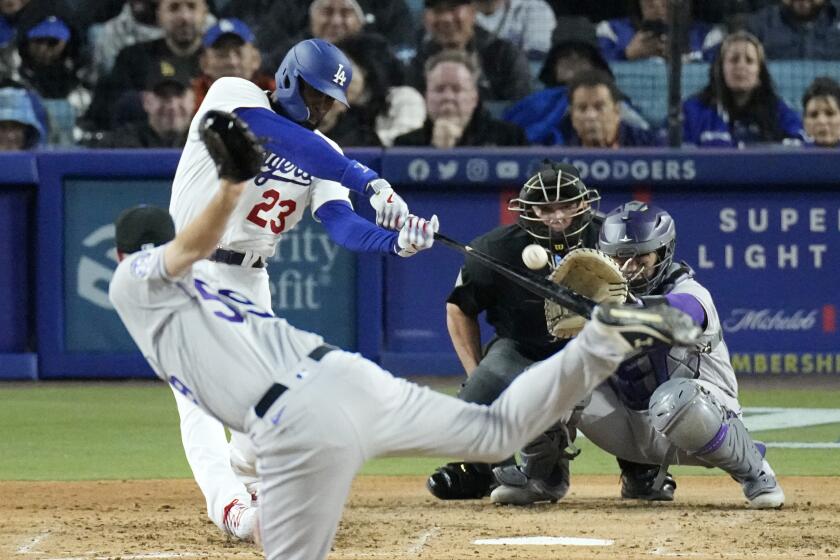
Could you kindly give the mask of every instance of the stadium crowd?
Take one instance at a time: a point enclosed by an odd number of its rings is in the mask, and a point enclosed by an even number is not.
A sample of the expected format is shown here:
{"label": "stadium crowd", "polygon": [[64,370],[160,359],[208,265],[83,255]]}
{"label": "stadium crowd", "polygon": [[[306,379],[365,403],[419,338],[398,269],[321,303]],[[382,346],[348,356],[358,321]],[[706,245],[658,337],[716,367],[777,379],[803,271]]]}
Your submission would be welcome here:
{"label": "stadium crowd", "polygon": [[[668,0],[594,2],[579,0],[0,0],[0,150],[88,147],[107,148],[176,148],[182,146],[192,116],[215,79],[229,75],[247,79],[268,90],[274,88],[274,72],[289,48],[302,38],[317,37],[336,43],[351,59],[354,76],[348,96],[349,107],[335,104],[320,129],[344,146],[488,146],[557,145],[610,148],[665,145],[666,133],[662,116],[640,110],[641,95],[666,97],[664,88],[625,91],[622,80],[636,64],[660,65],[663,76],[670,57]],[[683,91],[683,143],[696,146],[737,147],[760,144],[836,147],[840,144],[840,84],[815,70],[796,76],[773,75],[771,65],[785,61],[840,61],[840,0],[708,0],[693,3],[691,19],[679,40],[683,64],[708,66],[708,82],[698,91]],[[783,97],[775,87],[796,79],[801,101]]]}

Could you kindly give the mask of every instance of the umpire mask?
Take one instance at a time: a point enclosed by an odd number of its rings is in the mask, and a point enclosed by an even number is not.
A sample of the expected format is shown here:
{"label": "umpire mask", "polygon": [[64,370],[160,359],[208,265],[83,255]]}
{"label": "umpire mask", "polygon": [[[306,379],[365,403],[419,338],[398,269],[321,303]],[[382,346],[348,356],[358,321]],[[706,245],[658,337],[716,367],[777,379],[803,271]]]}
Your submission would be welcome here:
{"label": "umpire mask", "polygon": [[570,164],[553,162],[546,160],[542,169],[526,181],[518,196],[509,202],[508,209],[519,213],[518,224],[553,254],[564,254],[579,246],[582,241],[582,235],[591,222],[600,200],[600,194],[595,190],[589,189],[580,178],[578,169]]}

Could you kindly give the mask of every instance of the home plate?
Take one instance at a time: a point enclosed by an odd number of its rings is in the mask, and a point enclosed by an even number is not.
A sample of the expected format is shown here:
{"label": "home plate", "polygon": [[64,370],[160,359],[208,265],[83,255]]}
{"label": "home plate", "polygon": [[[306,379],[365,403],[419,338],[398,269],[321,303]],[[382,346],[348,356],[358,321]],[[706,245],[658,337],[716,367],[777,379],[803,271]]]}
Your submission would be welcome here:
{"label": "home plate", "polygon": [[608,539],[580,538],[572,537],[559,537],[536,536],[532,537],[515,537],[488,539],[480,539],[474,540],[472,544],[481,545],[517,545],[521,546],[526,545],[563,546],[610,546],[614,544],[614,540]]}

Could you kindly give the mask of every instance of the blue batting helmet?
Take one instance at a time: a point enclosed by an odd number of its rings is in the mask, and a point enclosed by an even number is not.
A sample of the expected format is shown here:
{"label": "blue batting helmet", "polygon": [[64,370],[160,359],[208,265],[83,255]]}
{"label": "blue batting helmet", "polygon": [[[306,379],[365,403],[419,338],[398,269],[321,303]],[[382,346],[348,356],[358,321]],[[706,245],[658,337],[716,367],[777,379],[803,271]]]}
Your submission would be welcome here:
{"label": "blue batting helmet", "polygon": [[663,280],[673,260],[676,234],[674,220],[666,210],[638,201],[631,201],[613,210],[606,216],[599,235],[599,249],[613,257],[628,259],[656,251],[658,258],[650,278],[639,276],[630,279],[630,287],[634,294],[643,295],[651,293]]}
{"label": "blue batting helmet", "polygon": [[274,100],[279,103],[292,119],[298,122],[306,121],[309,117],[309,110],[304,101],[300,91],[299,78],[304,80],[308,85],[347,106],[346,92],[352,79],[352,65],[343,52],[332,44],[322,39],[309,39],[297,43],[285,56],[275,75],[276,89],[273,95]]}

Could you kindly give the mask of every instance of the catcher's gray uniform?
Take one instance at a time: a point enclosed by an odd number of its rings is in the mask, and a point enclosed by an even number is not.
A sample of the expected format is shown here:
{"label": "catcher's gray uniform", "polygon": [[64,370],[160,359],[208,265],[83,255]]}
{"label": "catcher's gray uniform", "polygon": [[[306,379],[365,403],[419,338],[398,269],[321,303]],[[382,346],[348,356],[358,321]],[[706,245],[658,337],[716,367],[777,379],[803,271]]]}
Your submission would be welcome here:
{"label": "catcher's gray uniform", "polygon": [[[646,377],[637,370],[647,367],[648,355],[624,363],[617,374],[637,380],[626,384],[617,379],[610,379],[595,390],[583,412],[578,427],[591,441],[608,452],[621,458],[640,463],[657,464],[662,462],[670,445],[666,437],[655,430],[648,412],[647,402],[656,387],[654,366]],[[717,401],[733,414],[740,415],[741,407],[737,400],[737,382],[726,344],[722,339],[720,321],[710,293],[687,273],[676,282],[669,294],[686,293],[695,297],[706,311],[707,325],[703,334],[705,343],[712,347],[710,352],[690,351],[671,349],[670,354],[679,358],[680,367],[671,373],[671,377],[686,377],[703,386]],[[679,464],[708,465],[697,457],[680,451],[676,458]],[[670,363],[672,367],[679,362],[672,359]],[[652,361],[656,363],[656,355]]]}
{"label": "catcher's gray uniform", "polygon": [[284,320],[273,317],[236,292],[212,286],[190,273],[181,278],[168,278],[163,265],[164,246],[130,255],[117,268],[108,293],[124,324],[157,374],[228,427],[248,433],[257,450],[257,469],[261,483],[260,517],[266,558],[311,560],[327,557],[353,477],[366,460],[379,455],[415,454],[461,456],[473,461],[497,461],[513,453],[520,445],[542,432],[612,372],[625,356],[618,348],[627,347],[620,334],[591,321],[564,350],[525,371],[491,407],[467,403],[400,380],[360,356],[324,346],[322,337],[293,328]]}

